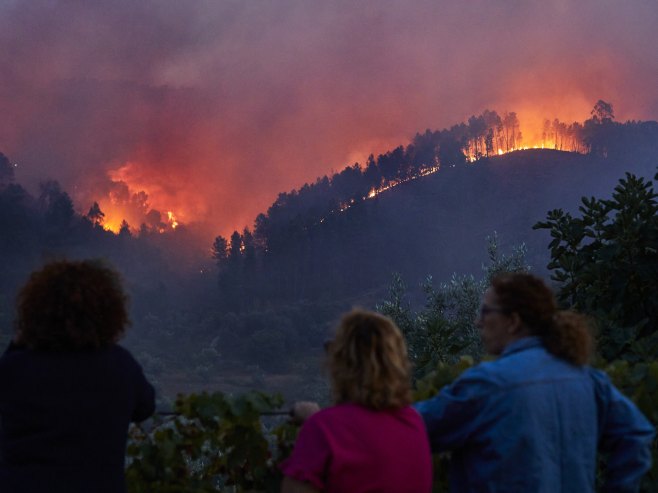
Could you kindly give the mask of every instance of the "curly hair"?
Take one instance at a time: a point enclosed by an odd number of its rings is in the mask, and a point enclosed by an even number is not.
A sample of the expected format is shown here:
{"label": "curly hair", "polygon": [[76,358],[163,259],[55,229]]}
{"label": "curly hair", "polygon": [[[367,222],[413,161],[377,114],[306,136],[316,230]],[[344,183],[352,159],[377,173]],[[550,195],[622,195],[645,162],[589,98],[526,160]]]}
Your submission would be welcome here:
{"label": "curly hair", "polygon": [[59,261],[48,264],[38,271],[32,273],[28,281],[19,293],[17,306],[16,339],[18,343],[31,349],[43,351],[91,350],[107,346],[119,340],[129,322],[127,310],[127,300],[118,273],[100,261],[87,260],[83,261]]}
{"label": "curly hair", "polygon": [[375,410],[398,408],[408,405],[411,401],[410,365],[403,336],[392,320],[376,313],[363,310],[355,309],[343,317],[337,330],[335,338],[328,346],[328,364],[332,382],[335,403],[353,402]]}
{"label": "curly hair", "polygon": [[492,287],[496,296],[498,303],[505,312],[518,314],[525,327],[529,330],[531,334],[540,337],[548,350],[555,355],[575,365],[581,366],[587,364],[593,350],[593,341],[589,328],[587,318],[575,312],[558,310],[557,302],[552,292],[542,279],[527,273],[510,273],[496,276],[492,281]]}

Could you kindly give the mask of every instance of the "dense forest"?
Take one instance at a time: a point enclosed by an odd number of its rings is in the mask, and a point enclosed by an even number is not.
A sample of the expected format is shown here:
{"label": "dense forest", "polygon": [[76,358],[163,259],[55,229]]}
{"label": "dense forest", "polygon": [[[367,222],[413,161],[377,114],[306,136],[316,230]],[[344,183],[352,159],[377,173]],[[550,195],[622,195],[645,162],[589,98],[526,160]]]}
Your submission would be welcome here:
{"label": "dense forest", "polygon": [[423,303],[422,285],[429,274],[446,281],[454,273],[477,275],[486,256],[487,238],[496,232],[499,251],[508,252],[515,246],[526,244],[526,263],[543,273],[549,260],[547,231],[532,231],[532,226],[555,207],[577,212],[582,195],[606,196],[626,170],[645,177],[653,176],[658,158],[658,122],[615,122],[612,106],[600,100],[585,123],[545,122],[540,149],[525,149],[517,114],[486,111],[448,129],[419,133],[407,144],[294,190],[280,194],[268,210],[256,218],[253,228],[215,239],[210,256],[189,249],[191,241],[184,225],[162,235],[156,225],[142,225],[137,234],[125,226],[117,235],[103,228],[103,212],[95,203],[86,214],[78,214],[69,195],[54,181],[44,181],[35,195],[15,181],[11,160],[0,154],[0,255],[3,275],[0,279],[0,335],[6,340],[12,328],[14,294],[29,272],[51,258],[104,257],[121,271],[131,296],[133,326],[126,341],[165,395],[203,388],[243,389],[276,386],[271,374],[303,375],[307,383],[289,379],[281,388],[308,397],[321,379],[316,364],[322,343],[339,313],[354,305],[373,307],[386,299],[394,272],[407,282],[411,304]]}
{"label": "dense forest", "polygon": [[[237,312],[293,300],[353,297],[380,287],[391,274],[391,268],[416,278],[429,268],[442,277],[456,270],[477,270],[485,237],[496,229],[507,244],[523,241],[541,246],[526,234],[535,219],[554,206],[576,207],[581,195],[603,192],[627,169],[649,177],[658,151],[658,124],[654,122],[615,122],[612,105],[599,100],[584,124],[545,121],[541,150],[523,150],[518,118],[514,112],[500,116],[494,111],[486,111],[448,129],[417,134],[407,146],[400,146],[376,158],[371,155],[363,166],[358,163],[292,191],[281,194],[268,210],[256,218],[253,230],[235,231],[230,238],[216,237],[212,250],[219,272],[220,303],[225,309]],[[387,191],[397,186],[396,195]]]}

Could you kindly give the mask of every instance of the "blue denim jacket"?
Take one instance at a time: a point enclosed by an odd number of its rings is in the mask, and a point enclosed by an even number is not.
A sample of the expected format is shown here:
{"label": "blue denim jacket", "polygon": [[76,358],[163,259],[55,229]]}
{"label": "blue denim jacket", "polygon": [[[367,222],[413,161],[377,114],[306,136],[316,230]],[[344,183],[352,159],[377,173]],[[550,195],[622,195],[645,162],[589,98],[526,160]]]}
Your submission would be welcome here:
{"label": "blue denim jacket", "polygon": [[638,490],[641,477],[651,466],[650,448],[655,429],[633,404],[614,387],[604,373],[589,367],[576,367],[550,354],[536,337],[529,337],[511,343],[496,361],[483,363],[467,371],[434,398],[414,404],[425,421],[433,452],[452,451],[451,466],[451,491],[461,493],[478,492],[586,493],[595,491],[597,451],[607,455],[607,475],[604,492],[634,492]]}

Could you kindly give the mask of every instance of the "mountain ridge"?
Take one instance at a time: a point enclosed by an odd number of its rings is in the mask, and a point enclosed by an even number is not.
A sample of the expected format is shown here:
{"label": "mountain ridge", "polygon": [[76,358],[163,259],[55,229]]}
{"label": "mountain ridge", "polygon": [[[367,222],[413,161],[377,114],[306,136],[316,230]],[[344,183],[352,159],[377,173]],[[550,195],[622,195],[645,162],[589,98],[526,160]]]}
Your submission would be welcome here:
{"label": "mountain ridge", "polygon": [[239,310],[248,308],[250,299],[275,305],[286,300],[344,298],[370,292],[374,296],[384,296],[393,272],[399,273],[414,286],[430,274],[439,279],[446,279],[454,273],[476,274],[485,258],[486,237],[496,232],[503,251],[524,242],[528,248],[528,262],[540,273],[546,273],[548,232],[531,230],[534,224],[544,219],[549,210],[560,208],[570,212],[577,211],[582,196],[608,196],[626,170],[651,179],[655,173],[655,166],[648,163],[658,163],[658,152],[638,160],[629,155],[622,165],[602,156],[553,150],[532,149],[514,152],[452,167],[445,167],[434,173],[405,182],[370,199],[365,199],[340,212],[329,214],[319,223],[293,217],[278,240],[286,242],[266,252],[260,260],[256,254],[250,266],[243,264],[239,272],[243,285],[237,285],[237,270],[232,277],[230,262],[220,265],[220,291],[237,290],[235,297],[241,300],[232,306],[229,298],[227,308]]}

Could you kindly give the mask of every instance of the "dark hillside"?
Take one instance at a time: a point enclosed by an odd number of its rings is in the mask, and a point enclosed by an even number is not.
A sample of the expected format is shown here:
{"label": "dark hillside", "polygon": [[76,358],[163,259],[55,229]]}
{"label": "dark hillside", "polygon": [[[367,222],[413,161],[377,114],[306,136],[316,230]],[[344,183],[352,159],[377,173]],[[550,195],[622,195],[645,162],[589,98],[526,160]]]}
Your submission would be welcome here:
{"label": "dark hillside", "polygon": [[[624,169],[615,169],[611,162],[586,155],[548,150],[528,150],[483,160],[472,165],[447,169],[435,174],[406,184],[378,197],[380,213],[387,219],[389,235],[405,240],[393,251],[389,252],[389,265],[415,281],[430,273],[439,278],[445,278],[453,272],[475,272],[483,259],[485,237],[496,230],[503,246],[524,243],[529,247],[529,261],[536,269],[542,269],[548,259],[546,235],[532,230],[532,224],[544,218],[548,210],[556,208],[576,210],[582,196],[609,193],[618,178],[623,176]],[[402,259],[402,263],[395,262],[395,258]],[[644,174],[648,170],[636,169]]]}
{"label": "dark hillside", "polygon": [[127,229],[116,235],[105,230],[92,214],[75,214],[70,196],[54,182],[43,183],[38,196],[32,196],[14,181],[9,159],[0,160],[0,247],[2,270],[0,281],[0,339],[10,337],[15,291],[31,270],[50,258],[103,257],[116,265],[123,275],[133,302],[133,326],[126,341],[152,377],[160,381],[166,394],[205,388],[231,388],[225,375],[234,374],[236,388],[252,385],[262,388],[265,373],[288,373],[312,378],[322,344],[337,316],[354,304],[371,307],[387,298],[392,272],[399,272],[412,289],[429,275],[442,282],[453,274],[478,273],[485,258],[486,237],[496,231],[502,251],[523,242],[529,246],[527,260],[536,271],[543,271],[548,260],[547,232],[531,230],[554,207],[575,211],[583,195],[606,197],[626,171],[653,178],[658,160],[658,124],[654,122],[616,124],[603,122],[588,124],[591,136],[579,153],[554,150],[513,151],[498,157],[487,144],[462,136],[464,125],[416,136],[410,144],[352,166],[293,191],[281,193],[269,209],[257,217],[254,230],[216,238],[212,252],[218,271],[206,270],[203,259],[178,255],[192,239],[184,226],[166,234],[143,227],[137,235]]}
{"label": "dark hillside", "polygon": [[658,122],[615,122],[611,105],[599,100],[592,111],[592,117],[581,124],[559,125],[565,135],[547,132],[538,147],[549,149],[515,150],[523,138],[516,130],[519,124],[514,113],[501,116],[489,110],[451,128],[417,134],[406,147],[401,145],[375,158],[372,154],[363,165],[358,163],[292,191],[281,193],[268,210],[257,217],[252,231],[234,232],[230,239],[217,236],[212,251],[218,267],[219,309],[226,312],[242,312],[263,307],[274,308],[298,301],[381,299],[393,271],[398,272],[414,286],[429,273],[442,280],[454,272],[476,272],[482,263],[486,237],[497,231],[501,247],[526,243],[529,250],[528,260],[540,272],[548,259],[545,233],[533,232],[532,226],[554,208],[576,211],[582,196],[606,196],[626,171],[652,178],[658,161]]}
{"label": "dark hillside", "polygon": [[437,172],[399,185],[372,198],[356,203],[342,212],[335,211],[314,224],[308,223],[298,228],[291,227],[287,251],[265,256],[258,267],[246,273],[254,284],[245,284],[247,277],[242,277],[242,300],[267,300],[269,304],[294,300],[342,299],[348,297],[370,297],[375,301],[383,297],[393,272],[399,272],[412,285],[416,285],[430,273],[436,278],[445,279],[453,273],[477,273],[483,260],[486,237],[496,231],[502,248],[524,243],[528,246],[528,261],[537,271],[543,271],[548,260],[547,233],[531,230],[554,207],[576,212],[582,196],[606,196],[626,170],[649,177],[656,173],[648,158],[639,165],[626,164],[622,167],[612,160],[597,156],[551,150],[525,150],[442,169]]}

